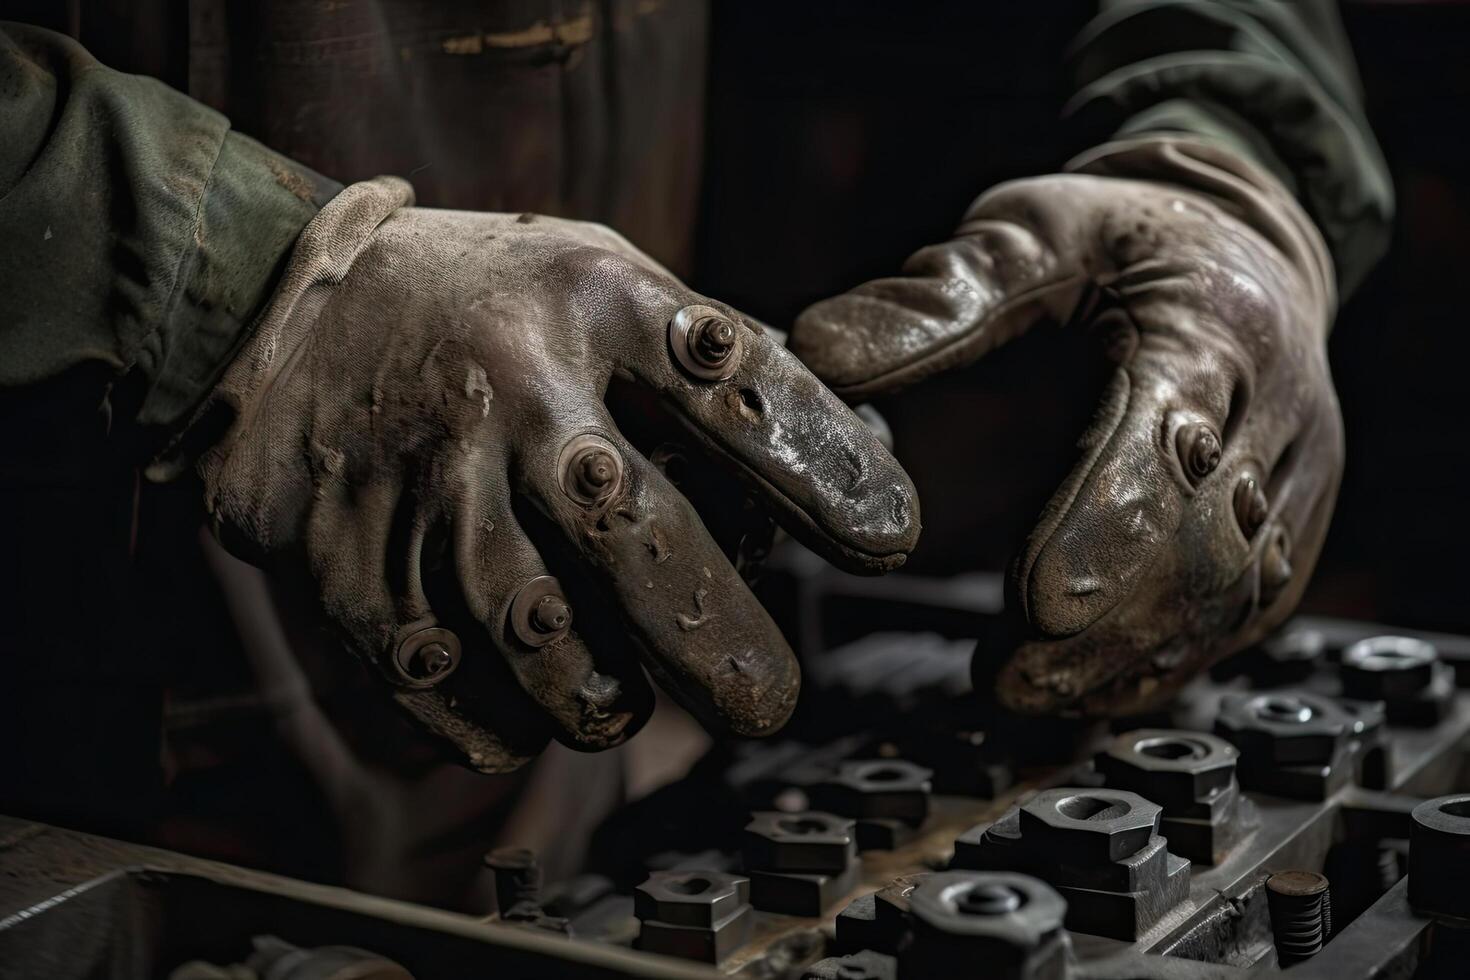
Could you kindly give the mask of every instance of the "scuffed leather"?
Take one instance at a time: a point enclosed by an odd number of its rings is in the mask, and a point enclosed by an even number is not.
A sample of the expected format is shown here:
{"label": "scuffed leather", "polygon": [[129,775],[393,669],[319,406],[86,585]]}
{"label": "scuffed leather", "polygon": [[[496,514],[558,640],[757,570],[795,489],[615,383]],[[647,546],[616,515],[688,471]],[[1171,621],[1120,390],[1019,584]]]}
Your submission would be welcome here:
{"label": "scuffed leather", "polygon": [[[916,252],[898,278],[875,281],[811,307],[798,320],[791,349],[848,400],[867,398],[969,363],[1040,322],[1065,323],[1094,335],[1117,368],[1080,446],[1080,460],[1049,503],[1010,570],[1011,604],[1025,624],[1016,650],[977,650],[976,683],[994,683],[1001,703],[1028,712],[1130,713],[1156,704],[1204,666],[1261,638],[1294,608],[1318,555],[1331,514],[1343,463],[1341,419],[1324,348],[1336,302],[1332,266],[1322,238],[1290,194],[1271,176],[1215,145],[1187,139],[1153,137],[1106,145],[1072,164],[1070,173],[1003,184],[978,199],[951,241]],[[1265,504],[1239,485],[1254,478]]]}
{"label": "scuffed leather", "polygon": [[[571,552],[613,607],[651,672],[702,719],[748,735],[772,732],[790,715],[799,688],[798,665],[779,633],[678,491],[619,433],[602,401],[613,375],[651,390],[686,424],[693,439],[727,462],[792,532],[847,568],[877,571],[900,564],[919,534],[918,510],[911,481],[861,421],[753,322],[722,306],[741,332],[744,351],[733,378],[711,383],[682,374],[668,348],[668,322],[682,306],[709,303],[603,226],[542,217],[415,208],[406,182],[383,177],[348,187],[306,227],[277,293],[211,398],[234,416],[225,437],[200,459],[209,510],[222,541],[249,558],[308,573],[323,608],[356,652],[391,680],[390,659],[404,636],[444,618],[429,582],[445,569],[474,626],[455,623],[465,650],[458,670],[432,689],[397,687],[393,695],[428,728],[454,742],[470,765],[488,771],[514,768],[553,735],[580,749],[616,745],[642,724],[652,700],[637,661],[623,656],[620,630],[569,634],[539,649],[519,645],[506,617],[519,586],[546,571],[545,554]],[[623,457],[623,479],[615,495],[589,504],[569,496],[559,484],[561,447],[588,432],[609,441]]]}

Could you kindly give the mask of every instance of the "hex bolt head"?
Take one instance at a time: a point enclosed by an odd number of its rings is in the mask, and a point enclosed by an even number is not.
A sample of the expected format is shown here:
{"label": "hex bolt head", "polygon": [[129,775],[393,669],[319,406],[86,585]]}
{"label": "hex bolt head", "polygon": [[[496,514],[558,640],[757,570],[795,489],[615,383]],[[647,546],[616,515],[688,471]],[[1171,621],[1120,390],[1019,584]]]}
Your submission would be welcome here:
{"label": "hex bolt head", "polygon": [[1064,787],[1039,792],[1019,808],[1021,836],[1055,854],[1059,860],[1087,864],[1115,862],[1131,856],[1144,848],[1158,831],[1162,813],[1160,806],[1134,793],[1117,789]]}
{"label": "hex bolt head", "polygon": [[452,631],[439,627],[429,627],[412,632],[400,642],[393,658],[393,666],[400,682],[409,687],[426,688],[440,683],[457,668],[461,654],[460,642]]}
{"label": "hex bolt head", "polygon": [[808,789],[813,805],[825,811],[852,817],[899,820],[911,826],[921,825],[928,816],[932,771],[905,760],[895,759],[844,761],[836,773]]}
{"label": "hex bolt head", "polygon": [[786,813],[772,811],[756,813],[745,828],[742,847],[746,870],[756,871],[840,874],[856,859],[855,823],[852,819],[814,811]]}
{"label": "hex bolt head", "polygon": [[909,893],[909,911],[915,922],[914,946],[918,952],[949,953],[959,952],[956,942],[962,940],[973,944],[972,951],[992,950],[997,953],[1027,954],[1061,931],[1068,904],[1046,883],[1027,875],[1005,872],[951,871],[929,874]]}
{"label": "hex bolt head", "polygon": [[572,609],[563,594],[558,580],[551,576],[537,576],[523,585],[513,600],[509,615],[510,626],[516,637],[527,646],[542,647],[565,635],[572,623]]}
{"label": "hex bolt head", "polygon": [[1096,760],[1097,768],[1104,776],[1109,787],[1137,793],[1169,810],[1186,808],[1223,791],[1231,785],[1239,752],[1232,744],[1220,737],[1202,733],[1164,729],[1141,729],[1119,735]]}
{"label": "hex bolt head", "polygon": [[559,454],[557,471],[559,484],[563,492],[574,501],[585,507],[600,507],[616,495],[621,488],[624,469],[621,453],[610,441],[594,433],[583,433],[569,440]]}
{"label": "hex bolt head", "polygon": [[703,305],[691,305],[678,311],[670,321],[669,332],[669,344],[675,359],[686,372],[699,379],[710,381],[724,380],[732,376],[738,366],[742,349],[742,337],[738,326],[719,310]]}
{"label": "hex bolt head", "polygon": [[635,914],[640,921],[657,921],[676,925],[711,928],[749,900],[749,880],[744,877],[719,872],[685,871],[681,872],[655,872],[634,890]]}
{"label": "hex bolt head", "polygon": [[1291,765],[1329,763],[1355,724],[1353,717],[1333,700],[1304,691],[1275,691],[1255,694],[1237,693],[1223,696],[1215,724],[1216,733],[1232,742],[1241,752],[1242,763]]}
{"label": "hex bolt head", "polygon": [[1422,640],[1401,636],[1379,636],[1358,641],[1347,648],[1341,656],[1340,671],[1344,695],[1364,700],[1401,701],[1414,698],[1432,683],[1439,658],[1436,647]]}

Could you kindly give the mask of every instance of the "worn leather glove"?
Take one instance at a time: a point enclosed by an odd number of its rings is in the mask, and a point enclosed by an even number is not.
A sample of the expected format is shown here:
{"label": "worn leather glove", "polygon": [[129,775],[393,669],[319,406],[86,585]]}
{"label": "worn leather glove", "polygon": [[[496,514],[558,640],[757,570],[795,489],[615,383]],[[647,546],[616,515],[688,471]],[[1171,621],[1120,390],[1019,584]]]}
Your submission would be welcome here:
{"label": "worn leather glove", "polygon": [[626,739],[650,709],[651,698],[637,655],[674,695],[706,721],[749,735],[778,729],[793,707],[799,683],[797,663],[774,625],[670,481],[621,436],[602,400],[614,375],[656,394],[704,449],[725,460],[793,533],[845,567],[875,571],[899,565],[919,534],[917,506],[911,481],[860,420],[754,323],[693,293],[623,239],[602,226],[548,218],[413,208],[408,184],[384,177],[345,189],[306,227],[272,301],[200,416],[230,419],[224,437],[199,460],[208,507],[222,541],[238,554],[302,576],[352,647],[394,685],[395,697],[431,730],[454,741],[470,765],[491,772],[515,767],[555,735],[574,747],[601,748]]}
{"label": "worn leather glove", "polygon": [[[1287,190],[1266,173],[1212,144],[1161,137],[1111,144],[1074,163],[1071,173],[1002,184],[976,201],[952,240],[913,254],[900,277],[875,281],[811,307],[798,319],[791,348],[842,396],[852,401],[883,393],[975,360],[1042,321],[1095,334],[1117,367],[1080,446],[1080,459],[1043,513],[1010,570],[1011,604],[1025,622],[1015,651],[977,650],[976,683],[994,684],[1002,704],[1030,712],[1128,713],[1159,702],[1203,666],[1262,637],[1294,608],[1317,556],[1331,515],[1343,459],[1341,420],[1324,349],[1336,299],[1332,267],[1321,237]],[[978,425],[1025,425],[1025,419],[979,419]]]}

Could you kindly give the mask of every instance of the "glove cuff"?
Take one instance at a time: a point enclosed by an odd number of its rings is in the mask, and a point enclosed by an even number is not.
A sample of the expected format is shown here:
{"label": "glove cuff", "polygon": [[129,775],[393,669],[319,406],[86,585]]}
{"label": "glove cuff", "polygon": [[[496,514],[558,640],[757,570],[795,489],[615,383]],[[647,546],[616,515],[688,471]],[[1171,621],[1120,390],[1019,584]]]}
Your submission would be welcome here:
{"label": "glove cuff", "polygon": [[1300,273],[1313,294],[1311,307],[1322,311],[1321,331],[1324,338],[1330,329],[1338,300],[1333,260],[1321,232],[1289,190],[1267,170],[1215,142],[1198,138],[1157,134],[1106,143],[1072,159],[1064,169],[1070,172],[1155,181],[1206,195],[1224,211],[1253,228],[1275,246]]}
{"label": "glove cuff", "polygon": [[186,469],[191,462],[212,448],[227,454],[231,434],[259,396],[292,361],[292,356],[309,334],[322,305],[341,282],[379,225],[397,210],[414,204],[414,189],[402,178],[383,176],[350,185],[332,199],[304,227],[293,248],[284,274],[252,327],[250,337],[230,362],[217,384],[173,442],[146,468],[145,475],[156,482],[171,479]]}

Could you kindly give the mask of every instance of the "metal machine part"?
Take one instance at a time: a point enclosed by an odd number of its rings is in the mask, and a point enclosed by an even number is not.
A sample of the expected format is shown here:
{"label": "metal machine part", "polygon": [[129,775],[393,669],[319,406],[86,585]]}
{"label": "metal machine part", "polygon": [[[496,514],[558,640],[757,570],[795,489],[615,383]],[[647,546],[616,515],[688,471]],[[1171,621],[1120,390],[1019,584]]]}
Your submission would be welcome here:
{"label": "metal machine part", "polygon": [[669,344],[675,359],[684,370],[698,379],[710,381],[725,380],[732,376],[738,366],[742,351],[740,327],[723,313],[709,306],[693,305],[680,309],[669,323]]}
{"label": "metal machine part", "polygon": [[563,636],[571,628],[572,610],[557,579],[547,574],[530,579],[522,586],[513,600],[509,615],[511,627],[516,637],[527,646],[534,647],[544,646]]}
{"label": "metal machine part", "polygon": [[1317,872],[1294,870],[1272,874],[1265,882],[1273,934],[1280,964],[1286,966],[1308,958],[1320,951],[1331,931],[1329,880]]}
{"label": "metal machine part", "polygon": [[1068,900],[1067,927],[1073,931],[1134,941],[1186,898],[1189,888],[1189,860],[1170,853],[1159,831],[1162,808],[1137,794],[1117,789],[1070,787],[1042,791],[989,826],[974,827],[956,840],[952,867],[980,870],[1017,871],[1044,877]]}
{"label": "metal machine part", "polygon": [[[1068,958],[1033,953],[1028,975],[1094,980],[1146,977],[1199,980],[1257,975],[1315,948],[1290,968],[1293,977],[1345,980],[1462,977],[1470,950],[1470,905],[1463,897],[1465,823],[1470,820],[1470,690],[1454,690],[1441,720],[1429,726],[1392,721],[1383,702],[1345,699],[1343,654],[1356,642],[1395,630],[1315,619],[1288,626],[1288,635],[1313,635],[1310,657],[1294,658],[1285,689],[1280,659],[1249,653],[1234,670],[1203,679],[1148,728],[1111,736],[1062,721],[1016,728],[979,717],[938,656],[928,682],[917,677],[911,637],[872,638],[859,651],[873,676],[907,670],[900,694],[885,701],[877,684],[852,711],[851,690],[806,692],[849,707],[783,739],[721,747],[687,777],[624,811],[638,838],[607,838],[599,848],[617,859],[566,882],[534,883],[534,856],[500,851],[488,857],[512,914],[476,919],[0,817],[0,977],[157,977],[187,962],[242,963],[254,936],[272,933],[303,949],[351,945],[400,964],[420,980],[470,975],[891,978],[954,975],[973,962],[1001,973],[1002,953],[958,959],[973,937],[938,928],[945,916],[1014,916],[1019,899],[1002,889],[979,889],[921,927],[914,897],[949,875],[1019,874],[1042,882],[1068,905],[1057,938],[1070,946]],[[1239,815],[1254,810],[1229,847],[1191,865],[1175,848],[1188,848],[1184,820],[1210,821],[1229,793],[1232,745]],[[838,879],[782,912],[754,906],[759,875]],[[1282,915],[1283,870],[1308,873],[1303,899],[1326,877],[1331,903]],[[885,820],[905,834],[893,849],[852,852],[866,825]],[[1437,650],[1470,662],[1470,639],[1436,636]],[[981,776],[995,766],[1016,780],[1010,789]],[[864,593],[867,615],[881,618],[878,600]]]}
{"label": "metal machine part", "polygon": [[1159,832],[1169,841],[1169,850],[1200,864],[1213,865],[1224,859],[1230,848],[1255,826],[1254,804],[1243,798],[1234,774],[1239,753],[1230,743],[1214,735],[1168,729],[1142,729],[1120,735],[1096,759],[1096,766],[1109,787],[1128,790],[1159,804],[1163,809]]}
{"label": "metal machine part", "polygon": [[438,627],[419,629],[403,639],[395,653],[393,662],[401,683],[408,687],[423,688],[432,687],[447,678],[458,666],[461,656],[461,647],[458,637],[450,630]]}

